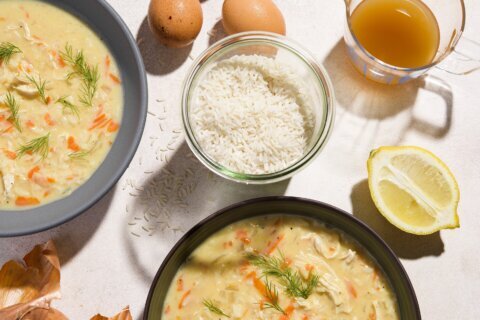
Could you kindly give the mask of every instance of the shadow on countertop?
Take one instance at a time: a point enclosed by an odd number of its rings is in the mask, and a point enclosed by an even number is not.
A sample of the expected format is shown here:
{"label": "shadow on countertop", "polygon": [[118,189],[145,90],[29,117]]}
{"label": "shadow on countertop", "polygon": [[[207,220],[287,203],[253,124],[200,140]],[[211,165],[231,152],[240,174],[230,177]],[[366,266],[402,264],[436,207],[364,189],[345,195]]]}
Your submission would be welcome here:
{"label": "shadow on countertop", "polygon": [[209,32],[209,38],[208,42],[209,46],[210,46],[224,38],[228,36],[224,30],[222,21],[220,18],[215,24]]}
{"label": "shadow on countertop", "polygon": [[439,232],[429,235],[419,236],[407,233],[402,231],[391,224],[380,214],[374,204],[369,191],[368,181],[365,179],[355,185],[352,190],[351,195],[351,199],[353,211],[353,215],[364,222],[376,232],[390,247],[394,251],[398,257],[405,259],[418,259],[427,256],[440,256],[444,251],[444,245]]}
{"label": "shadow on countertop", "polygon": [[[338,114],[336,121],[337,127],[341,126],[346,114],[350,114],[363,120],[365,127],[371,124],[377,126],[376,135],[381,134],[382,121],[389,127],[388,131],[389,137],[387,144],[400,144],[407,132],[413,130],[437,139],[443,138],[451,128],[454,98],[450,85],[436,76],[426,75],[401,85],[385,85],[367,79],[356,70],[350,60],[343,39],[339,40],[324,59],[323,63],[331,78],[335,93],[337,104],[344,112]],[[441,124],[431,123],[428,118],[423,119],[417,118],[413,108],[422,109],[422,105],[415,106],[419,90],[429,91],[444,101],[438,105],[438,114],[443,119]],[[393,123],[385,121],[393,118]]]}
{"label": "shadow on countertop", "polygon": [[[138,188],[139,192],[134,205],[129,214],[129,222],[137,224],[127,226],[125,234],[126,249],[130,256],[130,260],[138,274],[142,275],[145,282],[150,285],[154,275],[149,272],[149,268],[143,264],[140,258],[140,248],[132,242],[137,241],[146,241],[156,243],[159,253],[162,249],[168,251],[183,234],[201,220],[218,210],[227,206],[243,200],[270,195],[284,195],[288,186],[289,180],[268,185],[245,185],[216,176],[197,160],[184,141],[169,159],[162,169],[155,173]],[[156,260],[163,261],[163,255]],[[191,208],[196,208],[193,212]]]}
{"label": "shadow on countertop", "polygon": [[183,48],[170,48],[163,45],[156,39],[149,26],[148,21],[148,17],[145,17],[142,22],[136,37],[137,44],[143,59],[146,70],[149,74],[158,75],[163,75],[171,73],[178,69],[188,58],[192,49],[192,44]]}
{"label": "shadow on countertop", "polygon": [[[115,191],[115,187],[112,190],[91,208],[82,214],[70,221],[57,227],[35,234],[21,237],[0,239],[0,247],[2,242],[8,242],[10,247],[9,251],[16,254],[16,256],[7,257],[7,259],[17,259],[27,253],[36,245],[52,240],[54,241],[62,268],[69,263],[70,260],[77,255],[90,240],[93,236],[107,213],[111,203]],[[14,238],[14,241],[9,240]]]}

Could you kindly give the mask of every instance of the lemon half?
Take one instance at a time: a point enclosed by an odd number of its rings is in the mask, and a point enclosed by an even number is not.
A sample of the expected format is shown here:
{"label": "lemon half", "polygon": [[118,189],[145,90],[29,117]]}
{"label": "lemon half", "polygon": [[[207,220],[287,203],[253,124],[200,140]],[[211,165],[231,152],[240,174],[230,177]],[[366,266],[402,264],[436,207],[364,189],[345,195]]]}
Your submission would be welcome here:
{"label": "lemon half", "polygon": [[401,147],[382,147],[372,151],[367,163],[370,193],[375,204],[382,215],[391,223],[405,232],[421,235],[431,234],[442,229],[459,227],[459,221],[457,210],[460,195],[458,185],[453,175],[449,169],[440,159],[430,152],[422,148],[413,146],[403,146]]}

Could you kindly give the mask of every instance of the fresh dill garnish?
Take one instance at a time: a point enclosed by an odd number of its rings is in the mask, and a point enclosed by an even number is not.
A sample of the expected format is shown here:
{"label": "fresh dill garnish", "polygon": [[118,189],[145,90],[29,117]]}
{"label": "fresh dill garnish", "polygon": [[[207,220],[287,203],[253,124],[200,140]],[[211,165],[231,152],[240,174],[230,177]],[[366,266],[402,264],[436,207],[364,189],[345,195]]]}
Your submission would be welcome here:
{"label": "fresh dill garnish", "polygon": [[40,96],[42,101],[46,104],[48,104],[47,98],[45,94],[46,81],[44,80],[39,76],[38,75],[38,80],[33,77],[35,76],[31,76],[25,73],[25,75],[30,82],[35,86]]}
{"label": "fresh dill garnish", "polygon": [[19,132],[23,131],[21,129],[18,112],[19,112],[19,105],[17,102],[15,97],[9,92],[7,92],[6,96],[5,103],[8,108],[10,112],[10,116],[7,120],[11,122]]}
{"label": "fresh dill garnish", "polygon": [[49,143],[50,133],[46,134],[46,135],[32,140],[26,144],[21,146],[20,147],[17,151],[18,153],[18,157],[22,156],[26,153],[38,153],[43,159],[47,157],[49,150]]}
{"label": "fresh dill garnish", "polygon": [[91,149],[87,150],[82,150],[71,153],[67,156],[70,156],[68,157],[74,160],[82,160],[87,156],[92,153],[96,146],[95,144]]}
{"label": "fresh dill garnish", "polygon": [[67,110],[79,117],[79,108],[75,105],[69,101],[67,100],[67,96],[64,96],[57,99],[57,103],[58,103],[62,104],[63,108],[63,109],[64,114],[66,110]]}
{"label": "fresh dill garnish", "polygon": [[87,106],[92,106],[94,97],[97,90],[97,87],[100,76],[99,74],[98,67],[89,65],[86,61],[83,51],[78,51],[74,53],[72,46],[66,43],[65,49],[66,50],[60,53],[61,57],[68,63],[70,64],[73,69],[73,71],[67,75],[67,79],[72,79],[70,78],[76,77],[80,78],[82,82],[80,101]]}
{"label": "fresh dill garnish", "polygon": [[13,55],[18,53],[22,53],[22,52],[18,47],[13,44],[9,42],[1,42],[0,45],[0,61],[5,63],[9,63],[8,62]]}
{"label": "fresh dill garnish", "polygon": [[266,288],[266,292],[265,293],[267,300],[264,304],[264,308],[267,309],[274,309],[285,315],[286,313],[280,305],[279,306],[278,299],[278,291],[274,285],[265,277],[264,283]]}
{"label": "fresh dill garnish", "polygon": [[202,303],[209,311],[218,315],[228,317],[226,318],[230,318],[230,316],[224,313],[220,308],[216,306],[214,302],[211,300],[204,299]]}
{"label": "fresh dill garnish", "polygon": [[306,299],[308,298],[314,289],[318,285],[319,279],[318,275],[311,273],[308,279],[303,279],[299,273],[288,266],[282,254],[280,258],[272,256],[268,256],[261,254],[248,253],[246,257],[253,265],[259,267],[262,271],[262,276],[271,276],[276,277],[281,285],[284,286],[286,292],[289,296],[296,297],[300,297]]}

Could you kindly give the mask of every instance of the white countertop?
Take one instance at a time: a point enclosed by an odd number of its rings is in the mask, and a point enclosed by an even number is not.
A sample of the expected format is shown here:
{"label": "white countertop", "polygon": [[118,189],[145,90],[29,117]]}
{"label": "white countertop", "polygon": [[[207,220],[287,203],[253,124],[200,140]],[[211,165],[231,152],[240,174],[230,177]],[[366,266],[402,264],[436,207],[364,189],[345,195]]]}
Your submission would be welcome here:
{"label": "white countertop", "polygon": [[[54,239],[59,252],[62,269],[62,300],[52,303],[72,319],[86,319],[98,312],[111,316],[129,304],[135,319],[140,320],[151,282],[165,255],[186,230],[211,213],[227,205],[246,199],[267,195],[292,195],[321,200],[351,212],[374,228],[389,244],[401,259],[414,285],[424,320],[479,319],[480,267],[480,219],[475,203],[480,191],[480,72],[461,77],[434,70],[426,80],[384,90],[362,78],[350,65],[343,48],[344,6],[342,0],[276,0],[286,18],[288,35],[312,51],[326,67],[333,81],[337,98],[337,113],[333,134],[325,149],[311,165],[291,180],[264,187],[238,185],[213,176],[194,159],[185,143],[181,128],[179,97],[182,80],[194,57],[199,55],[219,33],[208,31],[217,26],[221,13],[222,0],[202,0],[204,19],[202,32],[191,48],[178,50],[162,47],[152,38],[145,19],[148,5],[147,0],[109,0],[111,4],[124,19],[139,43],[148,73],[150,112],[142,142],[131,165],[115,188],[94,207],[74,220],[54,229],[34,235],[0,240],[0,265],[11,258],[20,258],[36,244]],[[461,191],[460,214],[461,228],[421,237],[406,234],[389,225],[376,210],[369,195],[367,183],[366,161],[371,148],[388,144],[418,145],[427,148],[443,159],[456,175]],[[467,0],[467,17],[466,36],[480,42],[480,1]]]}

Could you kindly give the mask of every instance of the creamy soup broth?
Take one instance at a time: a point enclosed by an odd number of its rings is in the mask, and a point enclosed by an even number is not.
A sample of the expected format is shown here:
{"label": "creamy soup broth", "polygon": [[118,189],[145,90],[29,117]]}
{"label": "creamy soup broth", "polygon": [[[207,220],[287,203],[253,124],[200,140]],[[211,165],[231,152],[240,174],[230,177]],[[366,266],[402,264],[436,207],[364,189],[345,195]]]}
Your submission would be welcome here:
{"label": "creamy soup broth", "polygon": [[[262,319],[297,320],[335,319],[380,320],[399,319],[395,297],[385,276],[370,256],[354,241],[344,233],[309,220],[291,217],[270,216],[247,220],[232,224],[210,237],[193,252],[177,273],[169,289],[163,309],[162,319],[182,320],[195,319]],[[288,292],[289,281],[274,274],[266,274],[265,263],[276,262],[281,274],[287,274],[294,280],[299,279],[300,289],[305,289],[308,284],[312,285],[308,296],[295,296]]]}
{"label": "creamy soup broth", "polygon": [[[122,87],[118,68],[110,52],[98,36],[80,20],[63,10],[41,1],[24,1],[2,0],[0,4],[0,43],[3,49],[12,50],[12,45],[17,49],[6,59],[0,58],[0,208],[13,209],[39,205],[67,196],[86,181],[103,161],[117,134],[121,120],[123,101]],[[12,110],[12,104],[17,110],[15,116]]]}

